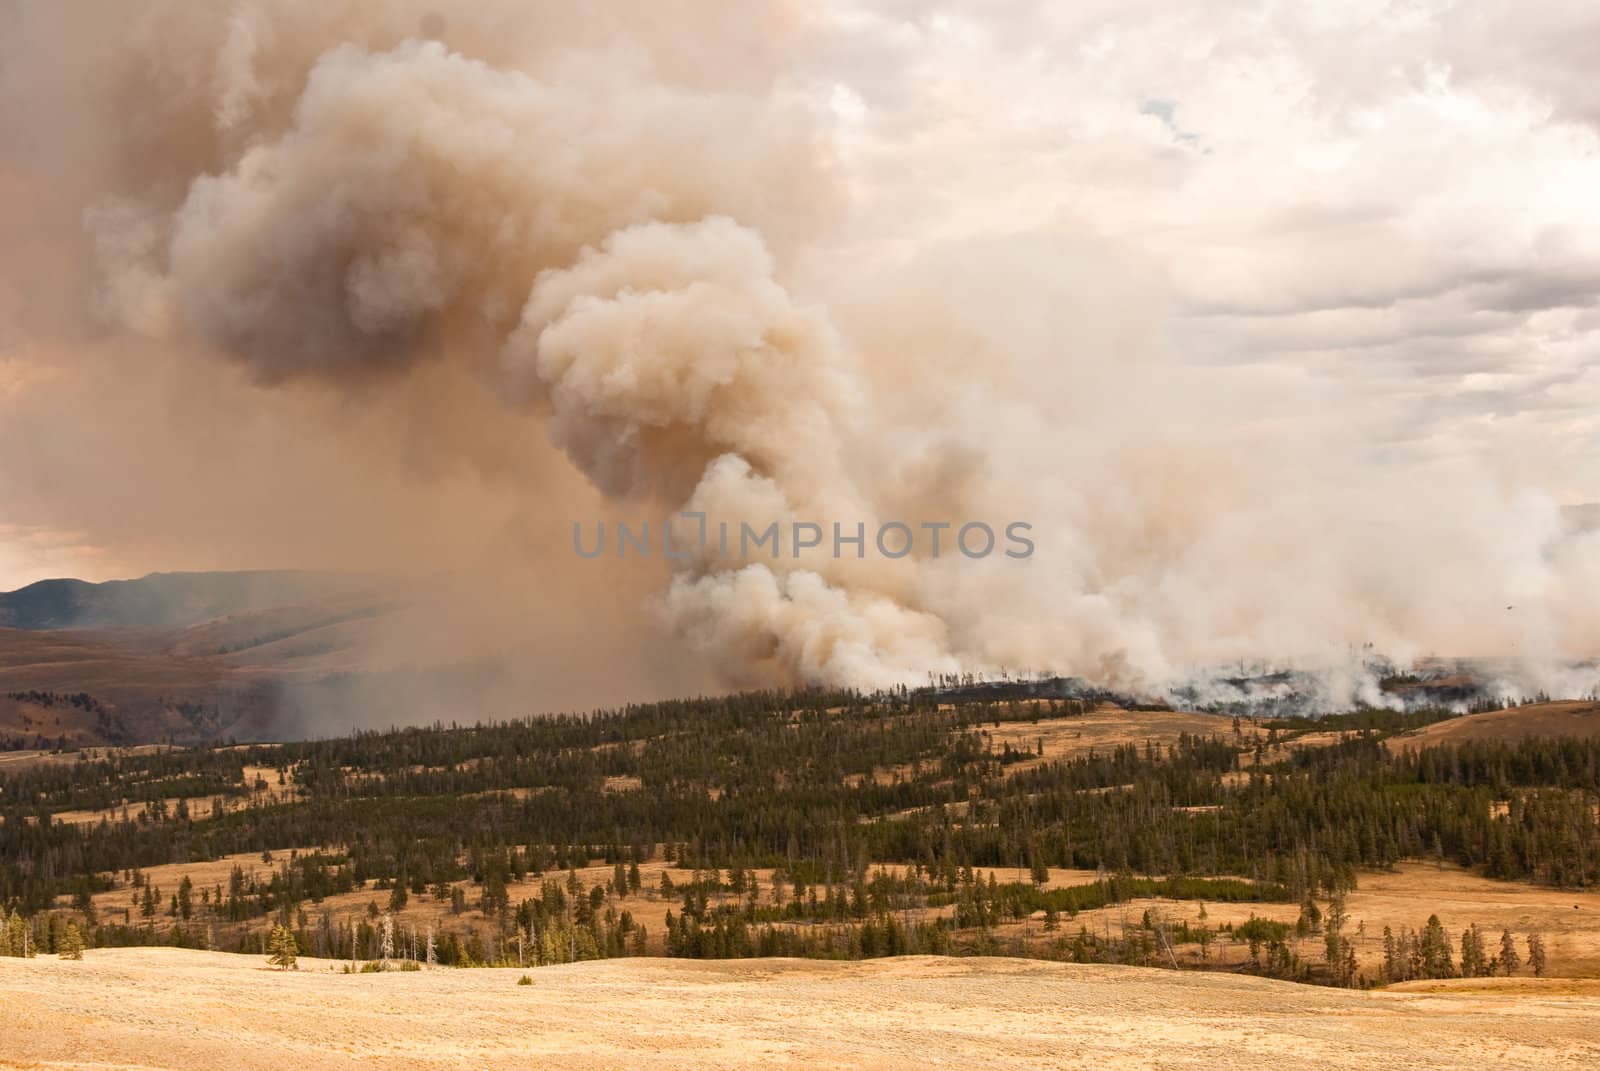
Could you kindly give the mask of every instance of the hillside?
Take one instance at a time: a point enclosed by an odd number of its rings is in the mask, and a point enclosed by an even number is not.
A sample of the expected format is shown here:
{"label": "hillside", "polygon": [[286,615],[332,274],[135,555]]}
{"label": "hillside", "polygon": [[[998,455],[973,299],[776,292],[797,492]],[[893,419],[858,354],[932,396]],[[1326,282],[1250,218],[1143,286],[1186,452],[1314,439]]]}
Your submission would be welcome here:
{"label": "hillside", "polygon": [[94,584],[72,579],[46,580],[0,595],[0,749],[133,744],[164,741],[187,743],[230,736],[250,739],[277,731],[287,695],[329,676],[350,672],[358,663],[362,626],[390,612],[395,604],[376,592],[373,579],[349,574],[257,571],[253,572],[152,574],[141,579]]}
{"label": "hillside", "polygon": [[[356,727],[517,716],[555,706],[538,666],[551,659],[545,634],[527,631],[525,619],[499,627],[484,625],[482,607],[452,576],[413,579],[350,573],[259,571],[228,573],[172,573],[94,584],[72,579],[46,580],[0,596],[0,751],[241,740],[280,740],[345,733]],[[1078,677],[979,679],[953,677],[914,691],[917,701],[948,704],[1066,702],[1132,712],[1104,725],[1088,719],[996,739],[1022,750],[1046,742],[1053,750],[1096,747],[1210,731],[1215,712],[1255,717],[1303,710],[1314,689],[1283,697],[1293,674],[1233,679],[1240,696],[1261,688],[1278,699],[1179,709],[1106,690]],[[1383,688],[1415,712],[1484,702],[1494,665],[1466,660],[1436,660],[1384,679]],[[1419,740],[1467,738],[1440,733],[1522,734],[1586,733],[1579,705],[1547,704],[1549,718],[1530,707],[1432,727]]]}
{"label": "hillside", "polygon": [[295,735],[297,714],[369,675],[393,670],[380,655],[384,625],[408,607],[394,583],[357,575],[301,572],[155,574],[139,580],[90,584],[75,580],[48,580],[0,596],[0,749],[122,745]]}
{"label": "hillside", "polygon": [[259,958],[167,949],[92,950],[84,961],[0,961],[0,1002],[7,1010],[0,1065],[33,1067],[302,1069],[306,1071],[386,1065],[447,1068],[767,1068],[776,1065],[851,1068],[1042,1066],[1070,1068],[1281,1067],[1287,1052],[1304,1071],[1379,1065],[1398,1071],[1452,1068],[1581,1068],[1600,1062],[1600,990],[1520,980],[1479,986],[1468,992],[1368,993],[1311,989],[1260,979],[996,959],[953,960],[918,957],[868,963],[619,961],[586,963],[536,970],[532,986],[519,986],[514,969],[343,975],[330,962],[305,960],[294,973],[270,971]]}
{"label": "hillside", "polygon": [[[343,734],[357,727],[515,716],[548,709],[573,698],[550,687],[546,667],[571,645],[539,629],[522,605],[498,617],[501,595],[483,596],[484,579],[457,575],[195,574],[194,600],[161,601],[185,587],[166,576],[129,583],[147,595],[117,604],[114,612],[84,611],[70,620],[133,620],[140,624],[87,628],[0,628],[0,752],[149,743],[191,744],[219,740],[278,740]],[[30,626],[62,619],[25,589],[10,594],[12,608],[26,604]],[[625,696],[632,685],[618,682],[597,665],[595,693],[609,702]],[[696,678],[686,671],[681,689]]]}
{"label": "hillside", "polygon": [[70,921],[97,947],[159,943],[258,954],[274,920],[288,919],[303,955],[377,959],[381,915],[404,956],[453,966],[547,964],[623,956],[870,958],[916,953],[1037,956],[1061,961],[1218,969],[1353,987],[1459,975],[1592,977],[1600,967],[1600,862],[1593,794],[1600,781],[1600,738],[1387,749],[1382,737],[1412,724],[1395,711],[1359,715],[1389,725],[1342,732],[1348,714],[1281,744],[1279,727],[1208,715],[1125,710],[1078,700],[949,704],[917,696],[810,692],[752,693],[467,727],[440,725],[283,744],[7,757],[0,765],[0,852],[22,862],[0,870],[0,902],[21,911],[33,937],[12,934],[9,947],[55,948]]}
{"label": "hillside", "polygon": [[259,731],[269,724],[279,686],[273,674],[238,674],[217,657],[175,655],[169,635],[0,630],[0,749],[142,743],[169,740],[184,742]]}
{"label": "hillside", "polygon": [[306,602],[360,586],[367,581],[347,574],[291,571],[157,573],[138,579],[91,583],[75,579],[49,579],[0,595],[0,627],[31,630],[133,628],[177,628],[229,615]]}
{"label": "hillside", "polygon": [[1442,744],[1457,744],[1472,741],[1511,741],[1534,737],[1565,737],[1592,738],[1600,736],[1600,702],[1578,700],[1538,703],[1468,715],[1438,722],[1411,733],[1392,738],[1387,742],[1390,747],[1424,747]]}
{"label": "hillside", "polygon": [[49,631],[0,628],[0,750],[166,742],[189,743],[226,738],[253,739],[292,734],[291,712],[312,702],[319,689],[381,667],[374,651],[377,626],[397,609],[389,602],[352,595],[309,604],[242,613],[184,628],[139,628]]}

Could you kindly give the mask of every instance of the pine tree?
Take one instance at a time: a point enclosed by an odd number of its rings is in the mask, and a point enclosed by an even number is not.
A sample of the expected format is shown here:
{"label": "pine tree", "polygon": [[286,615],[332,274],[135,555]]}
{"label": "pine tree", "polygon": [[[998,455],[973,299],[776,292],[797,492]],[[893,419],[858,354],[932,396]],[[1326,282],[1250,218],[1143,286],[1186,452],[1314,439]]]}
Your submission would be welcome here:
{"label": "pine tree", "polygon": [[29,926],[19,910],[10,916],[5,929],[4,943],[0,947],[4,954],[16,957],[32,958],[37,951],[31,942]]}
{"label": "pine tree", "polygon": [[269,963],[281,970],[297,969],[297,959],[298,949],[295,935],[285,926],[276,923],[268,934],[267,949]]}
{"label": "pine tree", "polygon": [[1384,954],[1382,970],[1383,980],[1388,983],[1396,982],[1403,979],[1403,968],[1398,951],[1398,945],[1390,927],[1384,926],[1383,943]]}
{"label": "pine tree", "polygon": [[60,958],[64,960],[83,960],[84,939],[81,931],[75,922],[68,921],[57,943],[57,950]]}
{"label": "pine tree", "polygon": [[1547,964],[1545,946],[1541,935],[1537,933],[1529,933],[1526,938],[1528,950],[1528,963],[1537,978],[1544,975]]}
{"label": "pine tree", "polygon": [[1520,961],[1515,940],[1509,929],[1504,929],[1501,938],[1499,959],[1501,968],[1507,976],[1512,975],[1520,965]]}
{"label": "pine tree", "polygon": [[1345,965],[1347,958],[1344,952],[1348,943],[1343,937],[1343,930],[1348,918],[1343,894],[1336,894],[1329,902],[1329,908],[1324,920],[1326,962],[1341,984],[1349,984],[1352,978],[1345,976]]}
{"label": "pine tree", "polygon": [[1420,940],[1420,950],[1422,962],[1422,977],[1432,979],[1453,977],[1455,972],[1451,954],[1450,942],[1437,915],[1430,915]]}
{"label": "pine tree", "polygon": [[1460,942],[1461,952],[1461,973],[1463,977],[1477,977],[1487,974],[1485,952],[1481,935],[1475,923],[1462,931]]}

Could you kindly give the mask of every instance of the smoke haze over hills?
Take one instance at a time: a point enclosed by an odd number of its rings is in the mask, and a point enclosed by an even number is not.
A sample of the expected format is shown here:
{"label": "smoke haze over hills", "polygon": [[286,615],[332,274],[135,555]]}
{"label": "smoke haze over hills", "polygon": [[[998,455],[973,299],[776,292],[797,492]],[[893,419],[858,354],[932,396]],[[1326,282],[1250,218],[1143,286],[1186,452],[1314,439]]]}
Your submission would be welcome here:
{"label": "smoke haze over hills", "polygon": [[[1329,706],[1371,690],[1350,652],[1513,657],[1522,690],[1592,690],[1568,665],[1600,649],[1600,536],[1561,508],[1591,497],[1598,468],[1581,400],[1592,396],[1593,313],[1580,269],[1598,238],[1565,193],[1595,179],[1594,122],[1546,60],[1505,59],[1485,81],[1483,40],[1385,13],[1370,25],[1305,26],[1286,16],[1244,37],[1249,4],[1141,23],[1147,52],[1180,58],[1111,82],[1093,77],[1121,25],[1109,11],[1069,19],[1029,5],[953,6],[926,18],[897,5],[637,5],[335,3],[21,5],[0,18],[0,227],[11,242],[0,281],[0,523],[142,566],[377,569],[450,580],[450,609],[385,636],[396,663],[506,662],[506,701],[546,708],[739,683],[916,684],[932,673],[1038,668],[1155,694],[1242,659],[1292,663],[1322,674]],[[753,525],[1027,521],[1038,549],[1028,560],[917,552],[905,558],[579,560],[570,547],[573,523],[659,521],[684,509]],[[1413,172],[1406,132],[1425,131],[1468,159],[1526,150],[1559,177],[1537,209],[1463,245],[1460,206],[1527,202],[1532,173]],[[1323,50],[1341,36],[1438,61],[1372,80]],[[1016,85],[977,85],[970,71],[1010,47]]]}
{"label": "smoke haze over hills", "polygon": [[0,627],[33,630],[55,629],[156,628],[183,627],[234,614],[306,602],[363,586],[362,578],[338,574],[286,572],[247,572],[216,574],[155,574],[140,579],[93,584],[73,579],[44,580],[12,592],[0,593]]}

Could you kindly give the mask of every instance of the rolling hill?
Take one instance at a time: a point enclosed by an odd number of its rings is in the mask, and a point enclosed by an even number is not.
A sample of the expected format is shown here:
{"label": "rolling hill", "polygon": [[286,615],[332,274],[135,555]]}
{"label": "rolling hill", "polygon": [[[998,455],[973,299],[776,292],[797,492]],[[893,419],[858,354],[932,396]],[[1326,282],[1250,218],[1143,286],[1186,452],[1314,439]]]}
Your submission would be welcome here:
{"label": "rolling hill", "polygon": [[48,580],[0,596],[0,749],[161,742],[187,743],[230,737],[249,740],[283,733],[283,715],[296,696],[371,669],[375,628],[403,605],[372,578],[330,573],[253,572],[155,574],[139,580],[91,584],[75,580]]}
{"label": "rolling hill", "polygon": [[[120,586],[51,581],[0,596],[14,623],[0,626],[0,750],[236,740],[279,740],[342,734],[356,727],[520,716],[554,702],[537,681],[540,635],[524,630],[525,617],[503,624],[483,620],[482,605],[451,576],[400,579],[373,574],[252,573],[248,574],[160,574]],[[65,621],[75,627],[40,627]]]}
{"label": "rolling hill", "polygon": [[1392,738],[1388,742],[1390,747],[1426,747],[1475,741],[1512,741],[1537,736],[1591,738],[1600,735],[1600,703],[1588,699],[1537,703],[1467,715],[1436,723],[1412,733]]}
{"label": "rolling hill", "polygon": [[0,627],[31,630],[182,627],[221,617],[308,602],[363,585],[363,578],[338,573],[285,571],[154,573],[139,579],[92,583],[75,579],[48,579],[0,595]]}

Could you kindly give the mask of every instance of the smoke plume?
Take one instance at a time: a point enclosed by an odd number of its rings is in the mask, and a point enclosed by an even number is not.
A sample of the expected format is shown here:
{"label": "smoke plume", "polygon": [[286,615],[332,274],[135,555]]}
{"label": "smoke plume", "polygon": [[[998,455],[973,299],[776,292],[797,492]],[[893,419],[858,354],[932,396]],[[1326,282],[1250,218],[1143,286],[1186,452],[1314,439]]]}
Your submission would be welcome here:
{"label": "smoke plume", "polygon": [[[426,570],[470,559],[516,564],[518,591],[539,592],[542,636],[614,629],[604,651],[643,691],[689,682],[662,669],[663,651],[690,650],[722,680],[881,686],[1004,668],[1070,672],[1110,686],[1156,694],[1240,661],[1289,660],[1330,671],[1327,705],[1381,699],[1349,672],[1353,652],[1517,655],[1531,688],[1594,649],[1598,620],[1582,594],[1600,577],[1594,534],[1565,534],[1557,506],[1467,458],[1418,470],[1386,461],[1362,442],[1359,406],[1325,384],[1232,379],[1171,338],[1168,288],[1158,264],[1093,232],[1091,221],[1063,220],[1041,232],[951,242],[900,234],[883,197],[869,213],[827,123],[808,60],[827,30],[805,5],[477,3],[446,14],[404,1],[26,6],[8,18],[4,173],[18,189],[10,215],[43,207],[82,304],[27,333],[40,364],[59,368],[97,413],[103,406],[167,414],[118,440],[192,473],[211,491],[257,509],[265,501],[234,488],[269,481],[277,513],[272,545]],[[726,558],[700,549],[676,560],[581,560],[570,549],[573,522],[652,522],[685,512],[760,528],[801,522],[868,532],[864,557]],[[872,535],[884,522],[1030,524],[1031,557],[934,555],[924,540],[904,559],[872,553]],[[109,515],[66,519],[110,539],[117,523],[158,531],[189,505],[195,478],[139,482],[141,501]],[[56,459],[63,482],[110,483],[104,459]],[[204,524],[169,546],[215,557],[215,547],[239,536]],[[484,616],[486,632],[527,628],[519,617]],[[375,487],[357,515],[342,504],[353,487]],[[209,465],[186,457],[210,449],[246,456]]]}

